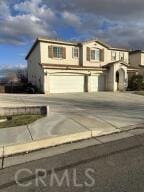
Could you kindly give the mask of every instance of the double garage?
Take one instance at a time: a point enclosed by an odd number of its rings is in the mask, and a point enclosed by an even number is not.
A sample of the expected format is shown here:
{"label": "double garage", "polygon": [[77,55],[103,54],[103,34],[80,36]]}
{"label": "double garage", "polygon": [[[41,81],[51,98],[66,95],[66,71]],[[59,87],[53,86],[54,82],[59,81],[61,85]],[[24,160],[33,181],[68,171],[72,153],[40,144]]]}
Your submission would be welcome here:
{"label": "double garage", "polygon": [[52,73],[54,74],[50,74],[46,84],[48,83],[48,86],[44,86],[48,89],[46,92],[53,93],[62,93],[87,92],[91,92],[104,91],[105,89],[105,76],[102,74],[97,74],[93,75],[83,74],[65,73]]}

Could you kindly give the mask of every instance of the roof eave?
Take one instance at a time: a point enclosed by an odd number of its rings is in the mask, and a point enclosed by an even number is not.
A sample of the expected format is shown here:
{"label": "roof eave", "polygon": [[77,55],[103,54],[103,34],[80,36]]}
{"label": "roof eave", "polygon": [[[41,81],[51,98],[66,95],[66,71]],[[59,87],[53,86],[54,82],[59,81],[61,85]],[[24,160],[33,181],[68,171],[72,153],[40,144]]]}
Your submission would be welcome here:
{"label": "roof eave", "polygon": [[82,42],[81,44],[88,44],[92,42],[96,42],[105,47],[109,49],[112,47],[110,46],[105,43],[104,43],[97,39],[92,39],[94,40],[90,40]]}
{"label": "roof eave", "polygon": [[25,58],[25,60],[28,60],[29,57],[32,52],[38,43],[39,42],[39,38],[37,38],[33,44],[31,48]]}
{"label": "roof eave", "polygon": [[35,42],[33,44],[30,50],[25,58],[27,60],[34,49],[38,43],[38,42],[42,42],[53,43],[62,44],[75,46],[79,46],[82,44],[78,42],[77,43],[69,42],[59,40],[47,39],[39,37],[40,38],[37,38]]}

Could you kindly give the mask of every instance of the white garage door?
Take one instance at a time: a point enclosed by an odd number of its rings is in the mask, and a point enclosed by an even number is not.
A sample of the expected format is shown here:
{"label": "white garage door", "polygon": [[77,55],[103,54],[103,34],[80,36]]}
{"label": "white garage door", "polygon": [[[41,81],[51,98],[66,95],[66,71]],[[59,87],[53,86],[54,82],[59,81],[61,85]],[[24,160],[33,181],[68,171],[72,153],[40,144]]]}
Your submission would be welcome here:
{"label": "white garage door", "polygon": [[97,92],[98,90],[98,76],[91,76],[91,92]]}
{"label": "white garage door", "polygon": [[84,92],[84,76],[82,75],[77,75],[79,76],[73,75],[69,76],[65,75],[61,76],[55,75],[51,76],[50,77],[50,93],[60,93],[77,92]]}
{"label": "white garage door", "polygon": [[91,90],[92,92],[103,91],[105,90],[105,79],[104,75],[93,75],[95,76],[91,76]]}

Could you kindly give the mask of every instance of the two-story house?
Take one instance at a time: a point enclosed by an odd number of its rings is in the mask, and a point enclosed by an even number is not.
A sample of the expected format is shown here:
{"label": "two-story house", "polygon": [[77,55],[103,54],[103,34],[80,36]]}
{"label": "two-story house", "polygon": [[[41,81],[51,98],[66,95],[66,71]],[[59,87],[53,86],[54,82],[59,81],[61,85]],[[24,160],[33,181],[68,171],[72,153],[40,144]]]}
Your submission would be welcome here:
{"label": "two-story house", "polygon": [[135,51],[131,51],[129,54],[129,61],[130,65],[134,68],[136,68],[139,70],[137,72],[142,75],[144,76],[144,51],[140,50],[133,50]]}
{"label": "two-story house", "polygon": [[111,91],[115,91],[119,90],[122,91],[126,89],[128,80],[128,73],[132,71],[129,65],[129,51],[125,49],[114,48],[98,40],[94,40],[82,42],[70,42],[58,40],[54,40],[48,39],[38,38],[33,45],[26,57],[28,64],[28,81],[37,86],[42,92],[47,93],[53,93],[76,92],[91,92],[104,91],[106,90]]}

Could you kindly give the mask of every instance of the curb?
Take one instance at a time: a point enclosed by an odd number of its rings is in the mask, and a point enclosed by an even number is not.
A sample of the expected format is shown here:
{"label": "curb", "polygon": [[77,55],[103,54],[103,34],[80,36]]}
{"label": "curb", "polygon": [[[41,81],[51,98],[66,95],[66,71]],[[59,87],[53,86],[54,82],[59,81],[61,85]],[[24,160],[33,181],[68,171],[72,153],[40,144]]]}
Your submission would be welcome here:
{"label": "curb", "polygon": [[116,130],[112,132],[113,131],[106,132],[102,132],[102,133],[98,131],[96,132],[95,130],[94,133],[90,130],[86,130],[88,131],[78,132],[73,134],[58,136],[51,137],[43,139],[37,140],[30,142],[13,145],[7,146],[3,146],[1,150],[0,151],[0,157],[1,159],[7,157],[21,154],[39,150],[43,149],[57,146],[68,143],[77,142],[79,141],[88,139],[101,136],[114,134],[116,133],[120,133],[120,130]]}
{"label": "curb", "polygon": [[[55,136],[43,139],[32,141],[30,142],[13,145],[7,146],[1,146],[0,151],[0,159],[11,156],[18,155],[31,152],[48,148],[57,146],[68,143],[76,142],[97,137],[97,139],[102,136],[115,135],[119,134],[120,133],[127,133],[132,131],[132,132],[140,128],[134,127],[132,127],[134,128],[130,127],[132,128],[124,130],[117,129],[112,131],[112,130],[107,131],[103,132],[98,131],[94,130],[89,130],[81,132],[74,133],[72,134],[59,136]],[[131,133],[131,136],[136,135]]]}
{"label": "curb", "polygon": [[66,135],[62,136],[50,137],[46,139],[36,140],[36,141],[20,144],[8,146],[4,146],[4,150],[2,155],[0,156],[1,158],[6,157],[23,153],[29,153],[29,152],[38,150],[51,147],[57,146],[62,144],[74,142],[91,138],[91,131],[84,131],[86,132],[81,132],[74,134]]}
{"label": "curb", "polygon": [[123,131],[115,132],[111,133],[99,134],[96,137],[89,134],[91,134],[89,131],[76,134],[71,134],[69,137],[68,135],[55,137],[36,141],[27,143],[25,144],[21,144],[10,146],[6,146],[4,149],[4,146],[0,148],[0,153],[2,154],[0,157],[0,170],[9,167],[41,159],[42,158],[50,157],[62,154],[73,150],[82,149],[86,147],[88,147],[96,145],[103,145],[101,146],[102,148],[104,144],[118,141],[126,139],[136,137],[132,140],[138,140],[141,145],[144,142],[140,138],[141,135],[144,135],[144,129],[134,128],[136,129],[131,129]]}

